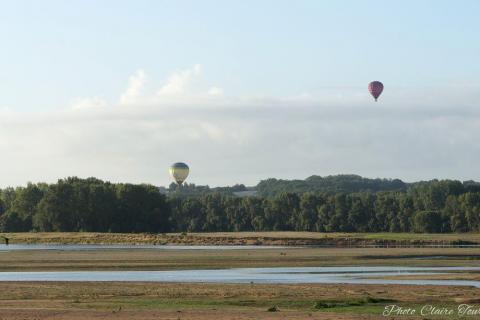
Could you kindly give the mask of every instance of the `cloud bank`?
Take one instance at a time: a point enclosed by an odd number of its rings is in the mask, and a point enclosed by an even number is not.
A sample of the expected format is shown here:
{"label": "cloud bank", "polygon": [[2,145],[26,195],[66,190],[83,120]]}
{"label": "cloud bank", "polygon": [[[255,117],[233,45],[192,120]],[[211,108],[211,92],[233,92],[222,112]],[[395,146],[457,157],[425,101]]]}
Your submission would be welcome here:
{"label": "cloud bank", "polygon": [[181,161],[188,163],[192,169],[189,181],[197,184],[222,185],[240,183],[252,185],[267,177],[288,178],[304,178],[314,174],[324,175],[343,173],[354,173],[370,177],[397,177],[408,181],[435,178],[480,179],[480,170],[477,164],[480,157],[480,148],[477,142],[480,132],[479,86],[452,86],[448,88],[391,88],[387,85],[384,93],[376,104],[364,88],[295,94],[282,97],[232,97],[218,85],[202,83],[203,68],[199,65],[174,72],[152,92],[147,92],[146,87],[149,77],[146,71],[137,69],[128,80],[125,91],[113,102],[100,97],[81,98],[61,111],[45,113],[17,113],[6,110],[0,111],[0,146],[2,151],[1,186],[24,184],[28,181],[54,181],[59,178],[75,175],[83,177],[93,176],[111,181],[142,182],[164,185],[170,183],[168,168],[171,163]]}

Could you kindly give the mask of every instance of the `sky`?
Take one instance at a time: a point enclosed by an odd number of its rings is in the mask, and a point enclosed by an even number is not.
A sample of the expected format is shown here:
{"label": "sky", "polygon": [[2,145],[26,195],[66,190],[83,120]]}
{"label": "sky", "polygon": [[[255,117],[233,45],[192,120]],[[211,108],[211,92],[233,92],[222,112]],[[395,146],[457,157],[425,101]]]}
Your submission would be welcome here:
{"label": "sky", "polygon": [[[115,182],[169,184],[168,166],[176,161],[186,162],[192,169],[188,182],[212,186],[240,184],[253,185],[266,178],[303,179],[309,176],[351,173],[373,178],[399,178],[406,181],[438,179],[480,180],[480,144],[480,81],[479,0],[444,1],[440,0],[407,1],[353,0],[271,1],[267,0],[217,1],[78,0],[0,1],[0,187],[23,185],[29,182],[52,182],[68,176],[94,177]],[[381,80],[386,87],[378,102],[374,102],[367,90],[368,82]]]}

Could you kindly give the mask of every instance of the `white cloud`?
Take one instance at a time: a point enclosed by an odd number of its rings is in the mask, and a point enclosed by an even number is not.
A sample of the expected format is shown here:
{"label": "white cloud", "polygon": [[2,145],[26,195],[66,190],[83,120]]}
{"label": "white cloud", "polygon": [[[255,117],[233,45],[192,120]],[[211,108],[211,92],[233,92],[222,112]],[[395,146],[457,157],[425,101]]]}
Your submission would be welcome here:
{"label": "white cloud", "polygon": [[197,64],[192,68],[175,72],[168,77],[166,84],[159,89],[157,94],[160,96],[166,96],[179,95],[185,93],[189,85],[193,82],[194,78],[200,75],[202,71],[202,66],[199,64]]}
{"label": "white cloud", "polygon": [[145,72],[137,72],[130,80],[129,88],[123,95],[133,108],[105,108],[105,100],[98,98],[79,100],[76,105],[82,112],[69,109],[62,112],[38,114],[23,114],[0,110],[0,147],[2,151],[2,165],[0,171],[3,186],[23,184],[29,181],[52,181],[69,175],[93,176],[114,181],[143,182],[165,185],[169,184],[168,167],[172,162],[185,161],[191,166],[190,181],[199,184],[221,185],[238,183],[255,184],[261,179],[270,177],[285,178],[304,178],[313,174],[355,173],[371,177],[396,177],[408,180],[439,178],[480,179],[480,147],[477,142],[480,131],[479,87],[441,88],[414,90],[389,88],[376,104],[366,92],[358,92],[350,89],[343,92],[304,94],[291,97],[228,97],[224,95],[209,98],[210,85],[203,93],[194,86],[194,79],[200,75],[200,66],[175,73],[179,79],[170,81],[162,88],[182,88],[172,90],[190,98],[161,99],[154,93],[150,95],[142,91],[145,81]]}
{"label": "white cloud", "polygon": [[214,87],[216,86],[212,87],[208,90],[208,95],[213,96],[222,96],[223,94],[223,89],[218,87]]}
{"label": "white cloud", "polygon": [[90,98],[84,98],[78,99],[74,101],[71,108],[75,110],[80,110],[96,108],[103,108],[107,106],[108,105],[105,99],[104,99],[100,97],[94,97]]}
{"label": "white cloud", "polygon": [[142,94],[144,89],[145,84],[147,80],[147,76],[144,70],[138,69],[129,79],[128,87],[125,92],[121,95],[120,100],[120,104],[132,104],[138,101]]}

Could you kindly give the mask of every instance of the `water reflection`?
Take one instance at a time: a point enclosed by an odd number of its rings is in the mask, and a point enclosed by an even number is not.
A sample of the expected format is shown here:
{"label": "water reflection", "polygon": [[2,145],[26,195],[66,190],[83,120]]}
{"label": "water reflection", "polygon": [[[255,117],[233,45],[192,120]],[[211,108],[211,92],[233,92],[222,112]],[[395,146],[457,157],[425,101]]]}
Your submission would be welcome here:
{"label": "water reflection", "polygon": [[448,274],[454,271],[473,272],[480,272],[480,267],[396,267],[386,266],[384,267],[308,267],[286,268],[243,268],[216,270],[188,270],[166,271],[93,271],[61,272],[0,272],[0,281],[142,281],[165,282],[199,282],[222,283],[282,283],[286,284],[307,283],[329,283],[374,284],[403,284],[426,285],[455,285],[480,287],[480,281],[466,280],[390,280],[378,279],[378,277],[401,275],[417,275]]}
{"label": "water reflection", "polygon": [[141,244],[137,245],[127,244],[68,244],[10,244],[11,245],[0,244],[0,251],[34,250],[49,250],[72,251],[106,250],[125,249],[147,249],[170,250],[234,250],[257,249],[270,249],[287,248],[283,246],[272,246],[250,245],[155,245]]}

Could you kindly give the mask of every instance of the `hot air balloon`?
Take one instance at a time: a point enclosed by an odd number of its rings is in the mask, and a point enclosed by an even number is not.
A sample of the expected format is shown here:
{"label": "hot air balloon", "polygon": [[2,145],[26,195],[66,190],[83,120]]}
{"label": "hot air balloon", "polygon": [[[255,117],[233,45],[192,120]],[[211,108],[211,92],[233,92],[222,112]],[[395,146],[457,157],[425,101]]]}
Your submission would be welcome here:
{"label": "hot air balloon", "polygon": [[172,165],[169,170],[170,174],[177,184],[180,185],[184,182],[187,177],[189,173],[189,168],[186,164],[181,162],[177,162]]}
{"label": "hot air balloon", "polygon": [[379,96],[380,96],[382,92],[384,87],[382,83],[378,81],[374,81],[370,83],[369,82],[368,89],[371,94],[375,99],[376,102]]}

